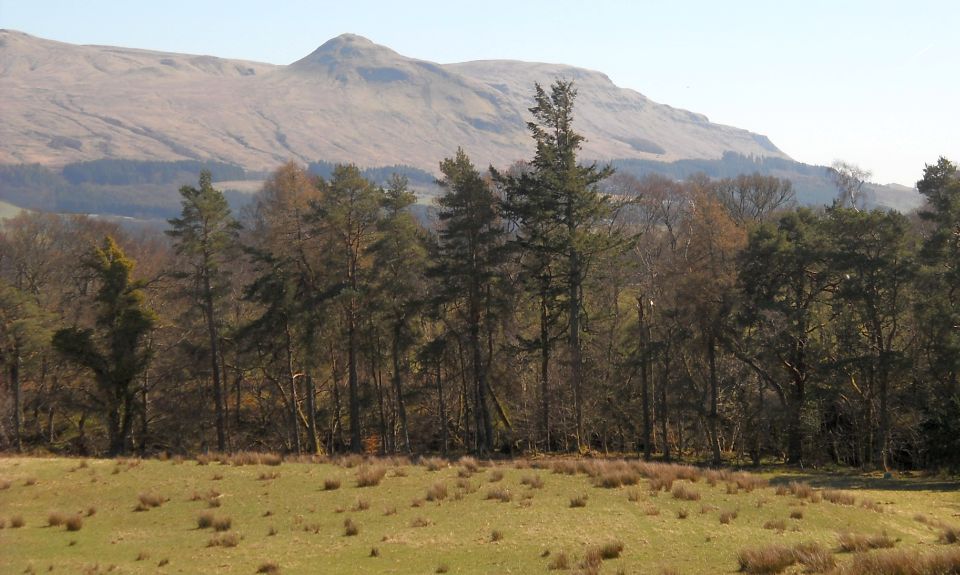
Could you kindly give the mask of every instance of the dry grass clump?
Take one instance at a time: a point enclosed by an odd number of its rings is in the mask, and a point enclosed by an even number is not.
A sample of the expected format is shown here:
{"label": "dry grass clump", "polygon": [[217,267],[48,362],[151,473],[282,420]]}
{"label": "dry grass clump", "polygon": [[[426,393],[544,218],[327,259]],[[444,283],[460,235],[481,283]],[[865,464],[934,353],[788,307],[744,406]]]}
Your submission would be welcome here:
{"label": "dry grass clump", "polygon": [[799,482],[793,481],[788,484],[789,492],[799,499],[805,499],[810,497],[815,492],[812,486],[805,482]]}
{"label": "dry grass clump", "polygon": [[847,492],[836,490],[823,490],[822,495],[823,499],[829,502],[840,505],[854,505],[856,501],[855,495]]}
{"label": "dry grass clump", "polygon": [[500,469],[494,469],[490,471],[489,478],[489,482],[497,482],[501,481],[504,477],[504,472]]}
{"label": "dry grass clump", "polygon": [[778,519],[776,520],[771,520],[764,522],[763,529],[774,530],[781,532],[785,531],[787,527],[785,519]]}
{"label": "dry grass clump", "polygon": [[379,485],[386,474],[386,469],[382,466],[372,466],[360,465],[356,474],[356,479],[357,487],[370,487]]}
{"label": "dry grass clump", "polygon": [[9,480],[3,479],[4,480],[0,480],[0,490],[6,490],[10,488],[12,484]]}
{"label": "dry grass clump", "polygon": [[574,461],[566,460],[558,460],[553,462],[552,467],[552,472],[556,474],[571,475],[575,475],[577,472],[577,466]]}
{"label": "dry grass clump", "polygon": [[280,571],[279,565],[275,562],[266,562],[260,564],[256,572],[260,574],[273,575],[279,575]]}
{"label": "dry grass clump", "polygon": [[86,517],[90,517],[94,516],[97,512],[97,507],[92,505],[87,508],[86,513]]}
{"label": "dry grass clump", "polygon": [[75,532],[80,530],[83,526],[83,519],[81,515],[77,514],[68,517],[65,521],[65,526],[67,531]]}
{"label": "dry grass clump", "polygon": [[542,489],[544,486],[544,481],[540,475],[526,475],[521,478],[521,484],[529,487],[533,489]]}
{"label": "dry grass clump", "polygon": [[596,475],[593,478],[594,485],[604,488],[618,488],[624,486],[630,486],[638,484],[641,477],[639,473],[635,470],[625,466],[611,467],[604,468]]}
{"label": "dry grass clump", "polygon": [[31,477],[24,480],[24,486],[33,486],[37,484],[37,480],[35,477]]}
{"label": "dry grass clump", "polygon": [[218,532],[222,532],[229,531],[232,526],[232,521],[230,517],[220,517],[213,520],[212,525],[213,529]]}
{"label": "dry grass clump", "polygon": [[335,490],[341,488],[341,480],[338,478],[326,478],[324,481],[324,490]]}
{"label": "dry grass clump", "polygon": [[842,575],[952,575],[960,573],[960,549],[949,549],[936,551],[922,554],[916,551],[897,550],[872,553],[863,553],[855,555],[851,563],[841,570]]}
{"label": "dry grass clump", "polygon": [[833,557],[828,550],[815,543],[802,543],[792,547],[781,545],[772,545],[767,547],[742,549],[738,552],[737,557],[740,567],[739,571],[754,574],[772,574],[779,573],[796,563],[800,563],[805,566],[807,571],[818,572],[824,572],[832,568],[834,564]]}
{"label": "dry grass clump", "polygon": [[276,479],[280,477],[280,472],[271,472],[269,473],[262,473],[258,476],[258,480],[263,481],[267,481]]}
{"label": "dry grass clump", "polygon": [[672,492],[673,498],[686,501],[697,501],[701,499],[701,494],[686,483],[678,483],[673,486]]}
{"label": "dry grass clump", "polygon": [[344,536],[354,536],[358,535],[359,531],[359,527],[351,518],[347,518],[344,522]]}
{"label": "dry grass clump", "polygon": [[486,494],[486,500],[498,500],[502,503],[506,503],[512,501],[512,495],[509,490],[504,487],[495,487],[488,490]]}
{"label": "dry grass clump", "polygon": [[553,555],[548,565],[548,570],[568,570],[570,567],[570,560],[566,553],[561,551]]}
{"label": "dry grass clump", "polygon": [[803,510],[797,509],[791,511],[790,516],[791,519],[795,519],[798,520],[803,519],[804,515]]}
{"label": "dry grass clump", "polygon": [[464,456],[459,459],[458,463],[467,471],[470,473],[476,473],[479,469],[479,464],[475,457],[468,456]]}
{"label": "dry grass clump", "polygon": [[686,509],[682,508],[677,511],[677,518],[683,520],[681,519],[686,519],[688,516],[688,512]]}
{"label": "dry grass clump", "polygon": [[582,508],[587,506],[588,495],[582,494],[570,498],[570,508]]}
{"label": "dry grass clump", "polygon": [[213,526],[213,512],[205,511],[197,515],[197,529],[208,529]]}
{"label": "dry grass clump", "polygon": [[64,524],[68,516],[62,512],[56,511],[48,514],[47,522],[48,526],[53,527],[58,527]]}
{"label": "dry grass clump", "polygon": [[139,502],[134,511],[144,511],[161,506],[167,499],[160,495],[155,493],[144,492],[139,494],[138,497]]}
{"label": "dry grass clump", "polygon": [[231,533],[224,533],[213,537],[207,542],[207,547],[229,547],[227,548],[235,547],[240,543],[240,535],[232,531]]}
{"label": "dry grass clump", "polygon": [[627,497],[629,502],[635,502],[639,501],[642,497],[641,492],[637,489],[631,489],[627,491]]}
{"label": "dry grass clump", "polygon": [[722,524],[729,524],[738,517],[738,510],[727,510],[720,513],[719,518],[719,522]]}
{"label": "dry grass clump", "polygon": [[280,465],[283,461],[283,457],[276,453],[263,453],[248,451],[244,451],[225,456],[220,458],[221,463],[235,466],[256,465],[264,465],[275,466]]}
{"label": "dry grass clump", "polygon": [[435,501],[439,502],[447,498],[448,494],[448,489],[445,483],[440,482],[436,482],[427,489],[426,496],[426,500],[431,502]]}
{"label": "dry grass clump", "polygon": [[421,516],[418,516],[411,521],[410,526],[416,528],[426,527],[432,524],[431,521]]}
{"label": "dry grass clump", "polygon": [[955,544],[960,542],[960,527],[946,525],[942,525],[938,540],[942,543],[947,544]]}
{"label": "dry grass clump", "polygon": [[444,459],[439,457],[427,457],[420,460],[421,464],[429,471],[433,472],[438,471],[448,466],[448,462]]}
{"label": "dry grass clump", "polygon": [[873,549],[893,548],[895,544],[895,540],[889,537],[886,533],[869,535],[846,532],[838,533],[838,541],[841,550],[845,552],[861,552]]}
{"label": "dry grass clump", "polygon": [[763,488],[769,486],[769,481],[763,478],[758,477],[746,472],[738,472],[730,475],[727,483],[735,485],[740,489],[747,491],[749,493],[758,488]]}
{"label": "dry grass clump", "polygon": [[619,557],[623,551],[624,547],[622,541],[617,540],[605,543],[597,549],[602,560],[611,560]]}
{"label": "dry grass clump", "polygon": [[884,508],[881,503],[873,500],[863,500],[860,505],[862,508],[871,510],[875,512],[882,513],[884,512]]}
{"label": "dry grass clump", "polygon": [[441,574],[449,572],[449,567],[446,563],[442,563],[435,568],[435,573]]}
{"label": "dry grass clump", "polygon": [[25,526],[25,521],[22,515],[15,515],[10,518],[10,528],[21,528]]}
{"label": "dry grass clump", "polygon": [[491,537],[490,538],[491,542],[496,542],[501,541],[504,537],[504,535],[502,531],[498,529],[494,529],[491,533]]}
{"label": "dry grass clump", "polygon": [[352,506],[352,510],[357,512],[369,510],[370,504],[366,499],[361,498],[357,498],[353,507]]}
{"label": "dry grass clump", "polygon": [[660,515],[660,509],[653,505],[648,505],[644,510],[644,514],[648,516],[656,516]]}
{"label": "dry grass clump", "polygon": [[145,551],[140,551],[135,559],[135,561],[143,561],[149,559],[150,559],[151,556],[149,552]]}

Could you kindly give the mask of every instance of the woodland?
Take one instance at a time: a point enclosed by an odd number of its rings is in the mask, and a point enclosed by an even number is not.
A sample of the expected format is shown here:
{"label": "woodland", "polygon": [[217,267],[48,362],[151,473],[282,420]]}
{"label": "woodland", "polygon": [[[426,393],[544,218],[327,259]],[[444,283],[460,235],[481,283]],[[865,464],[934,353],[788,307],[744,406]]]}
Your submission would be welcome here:
{"label": "woodland", "polygon": [[917,186],[926,203],[913,214],[863,208],[863,175],[842,165],[833,174],[839,197],[827,208],[798,206],[790,180],[759,174],[714,178],[699,173],[677,180],[653,174],[638,178],[579,160],[581,137],[574,129],[575,86],[561,80],[533,94],[530,159],[507,167],[482,169],[461,149],[440,161],[436,217],[427,221],[412,214],[417,199],[404,175],[378,186],[353,164],[337,164],[323,178],[292,162],[276,168],[247,208],[234,212],[206,170],[180,192],[182,210],[163,233],[130,230],[103,219],[27,211],[0,224],[0,450],[86,455],[269,451],[292,454],[399,453],[475,454],[605,453],[661,459],[749,465],[779,460],[798,465],[895,469],[960,468],[960,172],[944,157],[927,166]]}

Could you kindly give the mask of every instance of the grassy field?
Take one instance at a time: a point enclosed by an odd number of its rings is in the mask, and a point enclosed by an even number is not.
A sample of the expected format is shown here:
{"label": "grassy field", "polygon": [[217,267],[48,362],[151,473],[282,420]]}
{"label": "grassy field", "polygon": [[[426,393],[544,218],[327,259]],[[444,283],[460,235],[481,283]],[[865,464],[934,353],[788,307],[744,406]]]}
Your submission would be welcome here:
{"label": "grassy field", "polygon": [[[231,460],[97,460],[22,458],[0,458],[0,573],[533,573],[562,572],[663,574],[761,572],[769,553],[788,554],[786,572],[846,572],[860,558],[907,552],[960,554],[960,544],[951,543],[951,525],[960,525],[960,484],[936,479],[765,473],[752,475],[637,462],[581,460],[518,461],[491,465],[468,458],[451,462],[432,458],[420,461],[343,459],[336,462],[293,462],[242,454]],[[894,549],[854,553],[841,548],[872,545]],[[820,557],[799,564],[804,549]],[[748,552],[763,549],[760,560]]]}

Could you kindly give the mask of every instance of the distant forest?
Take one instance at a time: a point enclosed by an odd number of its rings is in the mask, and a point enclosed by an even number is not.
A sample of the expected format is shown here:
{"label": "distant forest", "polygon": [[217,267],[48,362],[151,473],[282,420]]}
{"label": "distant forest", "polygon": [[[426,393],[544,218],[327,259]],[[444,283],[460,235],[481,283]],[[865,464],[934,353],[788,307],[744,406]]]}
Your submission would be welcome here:
{"label": "distant forest", "polygon": [[[99,218],[24,212],[0,226],[0,449],[106,455],[262,450],[296,453],[615,453],[662,459],[742,464],[783,461],[793,464],[896,468],[960,468],[960,171],[944,157],[927,166],[918,187],[926,202],[917,214],[867,209],[858,173],[835,172],[829,207],[798,207],[796,185],[778,171],[821,169],[729,155],[715,162],[675,162],[669,177],[643,162],[585,165],[579,158],[581,138],[572,128],[576,90],[562,80],[533,95],[530,159],[502,171],[475,166],[461,149],[439,163],[440,178],[408,167],[363,170],[351,164],[283,164],[239,212],[215,183],[250,176],[233,165],[110,161],[70,165],[58,173],[34,166],[0,168],[4,199],[23,206],[97,212],[98,202],[170,219],[164,233],[131,232]],[[428,222],[413,216],[415,185],[437,185],[436,215]],[[138,197],[189,174],[174,201]],[[131,189],[123,202],[102,190]]]}

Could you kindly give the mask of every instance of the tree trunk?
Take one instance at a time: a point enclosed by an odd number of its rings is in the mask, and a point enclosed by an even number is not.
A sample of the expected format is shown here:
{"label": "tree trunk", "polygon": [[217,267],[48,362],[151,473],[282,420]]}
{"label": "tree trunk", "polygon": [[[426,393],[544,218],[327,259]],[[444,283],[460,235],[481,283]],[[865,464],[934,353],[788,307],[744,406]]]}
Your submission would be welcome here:
{"label": "tree trunk", "polygon": [[20,380],[20,369],[21,357],[18,348],[14,350],[13,361],[9,367],[9,371],[13,394],[14,404],[13,408],[14,424],[15,448],[18,453],[22,453],[23,448],[22,441],[22,390]]}
{"label": "tree trunk", "polygon": [[351,304],[348,320],[348,382],[350,429],[350,450],[354,453],[361,453],[363,449],[362,445],[360,423],[360,412],[359,389],[357,362],[357,345],[355,313]]}
{"label": "tree trunk", "polygon": [[568,291],[568,338],[570,361],[570,380],[573,393],[576,430],[576,442],[578,451],[583,451],[585,446],[583,421],[582,390],[582,364],[580,334],[580,267],[579,252],[575,249],[571,249],[569,254]]}
{"label": "tree trunk", "polygon": [[541,288],[540,301],[540,345],[541,349],[540,368],[541,398],[541,431],[546,451],[552,451],[552,444],[550,434],[550,402],[549,379],[549,367],[551,347],[550,340],[549,325],[548,297],[545,280]]}
{"label": "tree trunk", "polygon": [[299,424],[298,403],[299,401],[297,391],[296,379],[297,375],[294,371],[293,361],[292,340],[288,318],[285,323],[287,373],[289,377],[290,392],[290,409],[292,444],[293,451],[298,455],[302,453],[302,447]]}
{"label": "tree trunk", "polygon": [[649,379],[649,366],[650,362],[649,345],[649,331],[645,323],[644,306],[645,299],[642,295],[637,298],[638,321],[640,334],[640,361],[641,395],[643,426],[643,434],[642,439],[643,443],[644,459],[649,461],[652,455],[651,446],[651,438],[652,432],[650,406]]}
{"label": "tree trunk", "polygon": [[317,454],[320,450],[320,446],[318,436],[316,418],[316,388],[312,377],[309,373],[305,375],[306,390],[305,388],[308,413],[307,419],[308,429],[308,448],[311,454]]}
{"label": "tree trunk", "polygon": [[408,454],[411,450],[407,421],[407,417],[405,403],[403,395],[403,386],[401,369],[400,346],[400,341],[403,325],[400,321],[394,324],[394,329],[391,353],[392,353],[393,370],[392,377],[400,426],[401,437],[403,442],[403,448]]}
{"label": "tree trunk", "polygon": [[719,440],[719,421],[718,404],[719,386],[716,363],[716,344],[714,336],[712,334],[707,337],[707,349],[709,365],[710,392],[709,431],[709,437],[712,454],[712,464],[718,467],[721,463],[721,454]]}
{"label": "tree trunk", "polygon": [[220,369],[219,356],[218,336],[214,313],[213,293],[209,275],[210,266],[205,254],[204,260],[203,281],[204,309],[206,318],[210,349],[210,357],[212,373],[215,408],[215,418],[217,438],[217,448],[219,452],[224,452],[226,448],[224,403]]}

